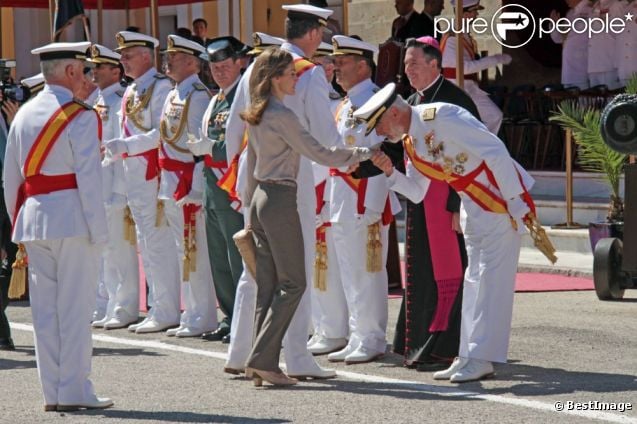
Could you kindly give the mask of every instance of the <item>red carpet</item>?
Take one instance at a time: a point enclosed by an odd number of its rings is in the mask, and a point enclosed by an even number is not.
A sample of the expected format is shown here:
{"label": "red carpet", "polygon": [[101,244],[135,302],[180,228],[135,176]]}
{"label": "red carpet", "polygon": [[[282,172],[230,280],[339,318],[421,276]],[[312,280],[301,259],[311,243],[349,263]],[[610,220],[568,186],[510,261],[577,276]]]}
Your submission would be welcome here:
{"label": "red carpet", "polygon": [[516,277],[516,292],[535,292],[558,291],[590,290],[594,290],[594,284],[592,278],[580,277],[572,277],[563,275],[536,273],[518,273]]}
{"label": "red carpet", "polygon": [[[517,273],[516,278],[516,292],[538,292],[561,291],[590,290],[594,290],[594,284],[592,278],[582,277],[573,277],[555,274],[537,273]],[[402,289],[391,289],[389,293],[389,298],[402,298]],[[401,260],[401,267],[403,278],[403,288],[404,286],[404,264]]]}

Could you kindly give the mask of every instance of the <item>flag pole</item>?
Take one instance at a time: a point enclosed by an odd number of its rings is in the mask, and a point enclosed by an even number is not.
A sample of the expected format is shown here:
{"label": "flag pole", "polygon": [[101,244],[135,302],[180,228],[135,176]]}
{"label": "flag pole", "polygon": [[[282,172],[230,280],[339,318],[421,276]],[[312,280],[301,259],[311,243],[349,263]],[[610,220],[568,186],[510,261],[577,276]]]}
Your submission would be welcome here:
{"label": "flag pole", "polygon": [[457,30],[456,35],[456,80],[457,84],[460,88],[464,88],[464,60],[463,35],[461,30],[464,26],[462,21],[463,17],[463,0],[457,0],[456,5],[456,26]]}
{"label": "flag pole", "polygon": [[50,29],[50,33],[51,41],[54,41],[55,35],[54,22],[55,4],[55,0],[49,0],[49,13]]}
{"label": "flag pole", "polygon": [[[150,0],[151,24],[151,36],[159,40],[159,21],[158,4],[158,0]],[[161,71],[161,64],[159,52],[159,49],[155,49],[155,61],[157,69]]]}
{"label": "flag pole", "polygon": [[103,44],[103,0],[98,0],[97,3],[98,10],[97,11],[97,39],[99,44]]}

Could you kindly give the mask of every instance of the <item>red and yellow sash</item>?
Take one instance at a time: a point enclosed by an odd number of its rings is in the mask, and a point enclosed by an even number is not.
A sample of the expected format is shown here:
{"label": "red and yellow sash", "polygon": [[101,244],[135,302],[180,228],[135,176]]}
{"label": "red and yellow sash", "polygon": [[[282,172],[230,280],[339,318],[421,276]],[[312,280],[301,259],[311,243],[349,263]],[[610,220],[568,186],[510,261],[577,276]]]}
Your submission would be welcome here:
{"label": "red and yellow sash", "polygon": [[464,176],[451,172],[445,173],[440,165],[426,161],[419,157],[416,152],[411,137],[407,136],[402,139],[405,151],[416,169],[423,175],[428,178],[439,181],[445,181],[458,192],[463,192],[481,207],[485,210],[490,212],[508,214],[507,210],[506,201],[497,194],[488,189],[485,185],[474,180],[478,175],[484,171],[492,184],[497,187],[495,180],[491,172],[483,161],[476,169]]}
{"label": "red and yellow sash", "polygon": [[316,66],[316,64],[305,58],[300,57],[294,60],[294,65],[296,73],[297,78],[300,78],[306,71],[310,70]]}
{"label": "red and yellow sash", "polygon": [[72,100],[61,106],[48,120],[38,135],[27,156],[22,169],[26,180],[19,186],[13,222],[15,223],[18,212],[28,197],[40,194],[44,194],[67,189],[77,188],[75,174],[51,175],[44,175],[40,174],[41,169],[49,154],[61,134],[71,121],[81,112],[87,110],[85,106]]}
{"label": "red and yellow sash", "polygon": [[234,156],[226,172],[217,182],[217,186],[227,192],[232,201],[239,201],[238,192],[237,194],[236,188],[238,176],[238,172],[239,160],[241,155],[247,146],[248,140],[248,132],[246,128],[244,132],[239,152]]}

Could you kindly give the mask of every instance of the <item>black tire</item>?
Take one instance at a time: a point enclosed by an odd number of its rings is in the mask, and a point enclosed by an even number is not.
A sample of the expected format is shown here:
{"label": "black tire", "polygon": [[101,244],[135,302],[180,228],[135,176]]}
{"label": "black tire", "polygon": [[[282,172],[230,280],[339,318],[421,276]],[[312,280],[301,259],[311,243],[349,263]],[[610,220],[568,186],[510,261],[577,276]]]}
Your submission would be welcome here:
{"label": "black tire", "polygon": [[622,282],[625,277],[624,273],[621,269],[623,253],[623,244],[621,240],[617,238],[604,238],[599,240],[595,247],[593,269],[595,291],[599,300],[619,300],[623,298],[624,294],[624,289],[622,289]]}

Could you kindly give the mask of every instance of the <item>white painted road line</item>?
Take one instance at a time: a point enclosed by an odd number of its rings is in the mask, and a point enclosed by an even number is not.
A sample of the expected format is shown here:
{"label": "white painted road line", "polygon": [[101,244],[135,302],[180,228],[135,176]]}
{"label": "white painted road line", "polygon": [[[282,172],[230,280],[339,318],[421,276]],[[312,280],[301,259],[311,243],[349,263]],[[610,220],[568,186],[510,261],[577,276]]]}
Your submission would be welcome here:
{"label": "white painted road line", "polygon": [[[455,398],[469,398],[522,407],[560,414],[564,414],[616,423],[628,423],[637,424],[637,419],[627,416],[608,412],[584,410],[576,411],[556,411],[555,404],[521,398],[514,398],[505,396],[458,390],[457,388],[432,385],[415,381],[405,380],[338,370],[337,376],[356,381],[393,385],[420,391],[429,394]],[[108,336],[93,333],[93,340],[99,342],[177,352],[182,353],[203,356],[226,361],[227,354],[174,345],[160,341],[140,340]],[[33,325],[20,323],[10,323],[11,329],[33,332]]]}

